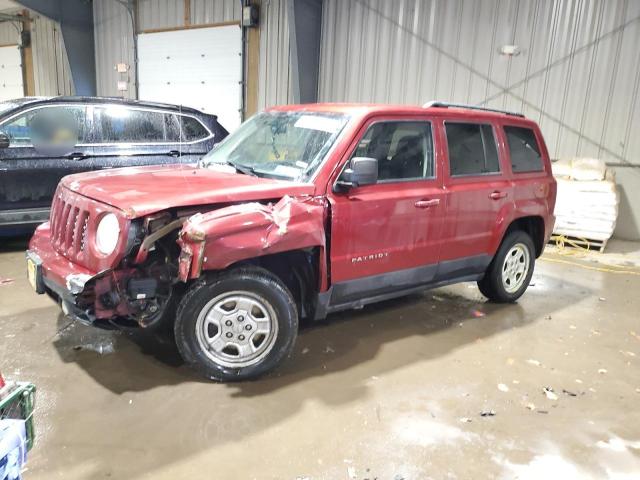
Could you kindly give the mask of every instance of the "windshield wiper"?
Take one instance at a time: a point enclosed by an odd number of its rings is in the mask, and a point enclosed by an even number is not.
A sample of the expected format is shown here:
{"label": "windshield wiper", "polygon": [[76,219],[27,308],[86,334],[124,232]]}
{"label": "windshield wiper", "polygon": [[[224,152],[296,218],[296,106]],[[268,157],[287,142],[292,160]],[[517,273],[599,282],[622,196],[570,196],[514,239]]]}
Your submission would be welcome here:
{"label": "windshield wiper", "polygon": [[239,173],[255,176],[259,176],[253,168],[249,166],[236,163],[230,160],[226,160],[223,162],[207,162],[202,158],[198,163],[198,168],[205,168],[211,165],[228,165],[232,167]]}
{"label": "windshield wiper", "polygon": [[239,164],[229,160],[226,160],[226,163],[231,166],[235,168],[237,172],[244,174],[255,176],[258,176],[257,172],[251,167],[246,165]]}

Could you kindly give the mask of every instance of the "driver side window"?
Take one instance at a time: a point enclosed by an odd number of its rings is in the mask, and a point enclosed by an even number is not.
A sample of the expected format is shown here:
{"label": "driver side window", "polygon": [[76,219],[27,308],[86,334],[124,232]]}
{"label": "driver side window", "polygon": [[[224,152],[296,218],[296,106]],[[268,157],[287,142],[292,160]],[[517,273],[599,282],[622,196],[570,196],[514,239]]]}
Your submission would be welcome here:
{"label": "driver side window", "polygon": [[390,121],[376,123],[370,126],[355,151],[353,157],[369,157],[378,159],[378,182],[433,178],[434,174],[434,168],[432,131],[430,122],[422,121]]}

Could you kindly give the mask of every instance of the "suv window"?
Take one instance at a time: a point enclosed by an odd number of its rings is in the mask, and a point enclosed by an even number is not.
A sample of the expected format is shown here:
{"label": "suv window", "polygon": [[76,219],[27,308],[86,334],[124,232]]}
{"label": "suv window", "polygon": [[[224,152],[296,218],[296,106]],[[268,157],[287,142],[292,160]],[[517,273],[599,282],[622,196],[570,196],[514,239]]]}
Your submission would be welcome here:
{"label": "suv window", "polygon": [[429,178],[433,177],[433,144],[430,122],[422,121],[392,121],[388,122],[379,122],[371,125],[361,140],[352,157],[369,157],[378,159],[378,180],[383,181]]}
{"label": "suv window", "polygon": [[529,128],[506,126],[504,128],[507,137],[510,153],[512,171],[516,173],[524,172],[543,171],[543,166],[542,159],[539,147],[537,143],[534,131]]}
{"label": "suv window", "polygon": [[192,117],[185,116],[181,116],[183,132],[183,141],[194,141],[203,139],[209,136],[209,133],[200,121]]}
{"label": "suv window", "polygon": [[[133,109],[117,105],[102,107],[97,109],[101,133],[100,143],[154,143],[179,141],[171,137],[176,135],[177,130],[171,127],[171,115],[161,112]],[[170,133],[173,129],[174,134]]]}
{"label": "suv window", "polygon": [[0,131],[9,136],[11,146],[54,145],[76,145],[84,142],[86,126],[86,108],[82,106],[67,106],[61,105],[59,106],[37,108],[26,112],[10,120],[0,127]]}
{"label": "suv window", "polygon": [[447,138],[449,157],[450,172],[451,176],[464,175],[474,175],[492,173],[498,173],[500,169],[495,139],[492,126],[486,124],[464,123],[446,122],[445,126]]}

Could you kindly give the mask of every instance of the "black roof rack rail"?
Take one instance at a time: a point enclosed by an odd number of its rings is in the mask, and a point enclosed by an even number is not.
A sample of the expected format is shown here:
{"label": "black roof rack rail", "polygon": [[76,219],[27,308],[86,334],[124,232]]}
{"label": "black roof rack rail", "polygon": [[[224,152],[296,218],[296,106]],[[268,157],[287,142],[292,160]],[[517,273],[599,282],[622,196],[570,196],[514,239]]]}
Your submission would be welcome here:
{"label": "black roof rack rail", "polygon": [[431,101],[424,104],[422,108],[428,108],[432,107],[439,108],[460,108],[485,111],[504,114],[514,116],[520,117],[524,118],[524,114],[520,113],[502,110],[490,108],[471,105],[451,103],[444,102],[438,101]]}

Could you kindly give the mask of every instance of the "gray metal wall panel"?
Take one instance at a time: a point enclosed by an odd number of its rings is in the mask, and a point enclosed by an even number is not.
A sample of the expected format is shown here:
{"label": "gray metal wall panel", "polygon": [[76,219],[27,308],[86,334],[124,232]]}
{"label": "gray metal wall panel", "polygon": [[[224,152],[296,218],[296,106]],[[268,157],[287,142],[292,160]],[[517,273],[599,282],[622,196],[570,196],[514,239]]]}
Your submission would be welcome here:
{"label": "gray metal wall panel", "polygon": [[[640,59],[637,46],[640,42],[640,1],[620,0],[603,2],[576,0],[397,0],[392,2],[381,0],[325,0],[321,65],[320,98],[327,101],[378,101],[398,103],[420,103],[435,98],[523,111],[540,122],[553,156],[599,156],[611,162],[640,162],[640,146],[636,137],[630,133],[640,128],[636,113]],[[521,55],[510,57],[499,54],[498,49],[511,43],[523,49]]]}
{"label": "gray metal wall panel", "polygon": [[32,45],[35,89],[36,95],[43,96],[70,95],[74,94],[74,87],[64,42],[58,23],[40,15],[33,15],[32,30]]}
{"label": "gray metal wall panel", "polygon": [[241,6],[239,0],[191,0],[191,24],[204,24],[217,23],[237,20],[238,22],[241,18]]}
{"label": "gray metal wall panel", "polygon": [[261,7],[260,20],[260,43],[258,108],[262,109],[270,106],[292,102],[290,67],[291,53],[289,43],[288,18],[285,0],[264,0]]}
{"label": "gray metal wall panel", "polygon": [[[132,71],[127,75],[118,74],[115,69],[116,64],[124,63],[133,68],[133,42],[131,21],[125,7],[114,0],[95,0],[93,4],[94,14],[94,29],[97,89],[98,95],[105,96],[123,96],[127,98],[132,98],[136,95],[133,87],[134,79]],[[117,81],[129,79],[129,89],[123,93],[117,90]]]}
{"label": "gray metal wall panel", "polygon": [[20,44],[20,35],[19,30],[17,30],[14,22],[2,22],[0,25],[0,46],[15,45]]}
{"label": "gray metal wall panel", "polygon": [[171,28],[184,26],[184,0],[138,0],[138,21],[139,29],[143,30],[163,28]]}

